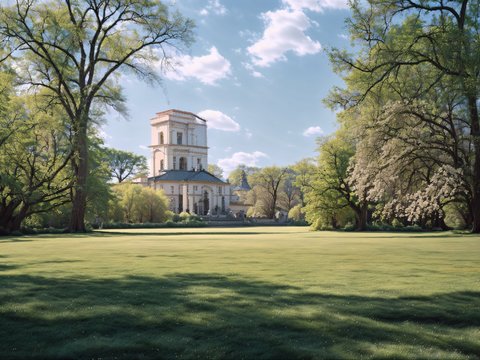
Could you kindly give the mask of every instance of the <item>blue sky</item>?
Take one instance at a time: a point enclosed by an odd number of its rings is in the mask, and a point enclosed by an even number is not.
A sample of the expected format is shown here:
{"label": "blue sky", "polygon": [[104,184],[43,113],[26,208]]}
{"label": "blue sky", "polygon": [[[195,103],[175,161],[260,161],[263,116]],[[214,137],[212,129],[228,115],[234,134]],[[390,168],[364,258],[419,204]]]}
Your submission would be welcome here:
{"label": "blue sky", "polygon": [[315,140],[318,135],[331,133],[335,128],[335,115],[320,102],[333,86],[342,84],[341,79],[332,72],[325,50],[330,47],[349,48],[344,22],[349,13],[345,0],[178,0],[172,5],[196,22],[196,41],[187,53],[176,58],[177,71],[162,73],[162,85],[153,87],[133,78],[122,77],[129,113],[128,120],[112,114],[103,128],[108,146],[130,151],[150,157],[149,145],[150,133],[149,119],[157,112],[173,108],[200,114],[208,119],[209,163],[219,164],[227,173],[241,163],[251,166],[288,165],[307,157],[315,156]]}

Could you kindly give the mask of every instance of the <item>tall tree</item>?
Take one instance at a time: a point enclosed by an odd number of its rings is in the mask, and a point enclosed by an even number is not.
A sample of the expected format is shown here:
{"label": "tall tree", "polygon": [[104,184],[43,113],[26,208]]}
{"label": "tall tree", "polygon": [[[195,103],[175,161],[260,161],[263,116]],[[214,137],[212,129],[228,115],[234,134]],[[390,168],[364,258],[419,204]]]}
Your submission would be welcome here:
{"label": "tall tree", "polygon": [[148,169],[147,161],[146,157],[141,155],[137,155],[131,152],[124,151],[111,148],[105,150],[112,177],[116,179],[120,183],[131,177],[138,175],[147,173]]}
{"label": "tall tree", "polygon": [[87,196],[88,156],[88,130],[94,108],[108,105],[119,111],[125,111],[124,102],[117,76],[120,71],[130,72],[150,81],[159,79],[151,65],[166,62],[173,49],[188,45],[192,38],[192,21],[184,18],[176,12],[172,14],[167,6],[156,0],[90,0],[86,1],[72,0],[16,0],[14,5],[0,7],[0,34],[3,44],[11,50],[11,56],[23,59],[18,63],[25,85],[45,89],[50,102],[62,105],[72,131],[75,155],[72,159],[75,178],[73,205],[70,226],[71,232],[85,231],[85,216]]}
{"label": "tall tree", "polygon": [[301,189],[297,186],[295,181],[297,175],[293,169],[294,168],[288,168],[283,181],[279,198],[280,207],[284,210],[288,212],[301,201]]}
{"label": "tall tree", "polygon": [[356,194],[349,181],[349,176],[351,160],[355,153],[355,144],[343,135],[340,129],[334,136],[319,139],[319,155],[316,173],[311,176],[309,186],[304,189],[306,193],[306,209],[307,218],[311,223],[316,223],[319,219],[325,223],[330,222],[334,229],[338,222],[337,215],[346,208],[350,208],[355,215],[356,223],[356,229],[360,231],[366,230],[368,217],[368,210],[369,204],[366,199],[360,199]]}
{"label": "tall tree", "polygon": [[1,72],[0,80],[0,232],[8,233],[19,229],[24,219],[33,214],[44,213],[70,201],[69,195],[72,184],[69,163],[72,153],[71,141],[69,133],[65,131],[63,120],[65,115],[62,109],[56,106],[49,106],[34,96],[18,96],[12,86],[12,76]]}
{"label": "tall tree", "polygon": [[309,158],[303,159],[293,165],[293,169],[296,175],[293,183],[296,187],[300,189],[299,194],[300,200],[300,204],[302,207],[305,206],[305,191],[310,188],[311,188],[310,184],[312,176],[316,170],[314,159]]}
{"label": "tall tree", "polygon": [[374,90],[380,90],[387,82],[395,80],[402,69],[430,68],[432,76],[421,79],[421,87],[427,92],[442,79],[447,79],[450,83],[449,91],[461,95],[465,113],[464,120],[467,125],[473,147],[471,152],[472,158],[472,166],[466,176],[470,178],[471,194],[470,208],[473,215],[472,232],[480,232],[480,120],[478,111],[480,76],[480,39],[478,35],[480,31],[480,13],[478,0],[370,0],[365,8],[364,2],[356,1],[352,3],[352,16],[349,22],[349,26],[353,39],[361,41],[363,47],[358,56],[353,57],[342,51],[333,50],[332,57],[336,69],[340,71],[357,71],[364,74],[362,87],[353,92],[338,92],[343,98],[343,103],[348,106],[364,99]]}
{"label": "tall tree", "polygon": [[274,166],[264,168],[252,175],[252,181],[251,183],[254,187],[254,191],[258,192],[256,200],[261,202],[260,206],[263,208],[263,211],[267,217],[273,219],[277,210],[279,198],[282,190],[281,186],[287,173],[287,168],[281,168]]}

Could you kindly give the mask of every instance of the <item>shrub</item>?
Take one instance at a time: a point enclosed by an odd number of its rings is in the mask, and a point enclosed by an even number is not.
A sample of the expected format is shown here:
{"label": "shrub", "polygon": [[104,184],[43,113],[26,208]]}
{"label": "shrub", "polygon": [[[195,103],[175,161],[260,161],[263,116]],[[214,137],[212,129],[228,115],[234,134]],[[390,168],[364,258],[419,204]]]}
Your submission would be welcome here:
{"label": "shrub", "polygon": [[295,205],[288,213],[288,218],[296,222],[303,220],[303,216],[302,209],[301,205]]}

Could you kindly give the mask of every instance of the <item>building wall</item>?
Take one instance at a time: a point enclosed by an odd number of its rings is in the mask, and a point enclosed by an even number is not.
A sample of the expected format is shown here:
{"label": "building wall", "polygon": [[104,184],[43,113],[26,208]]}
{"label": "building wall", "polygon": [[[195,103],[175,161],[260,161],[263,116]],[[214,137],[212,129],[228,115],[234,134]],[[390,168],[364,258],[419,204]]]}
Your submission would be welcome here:
{"label": "building wall", "polygon": [[[205,199],[205,191],[208,197],[209,209],[211,213],[216,208],[220,211],[226,211],[230,209],[231,193],[229,184],[225,184],[202,182],[192,182],[192,183],[168,181],[156,181],[151,184],[151,186],[158,190],[162,189],[167,197],[170,201],[170,210],[176,213],[187,210],[191,213],[196,213],[201,215],[205,215],[199,211],[203,204],[198,204]],[[195,212],[195,204],[197,204],[197,212]],[[222,202],[222,196],[223,198],[223,205]]]}
{"label": "building wall", "polygon": [[[206,169],[208,165],[207,128],[205,123],[197,119],[193,114],[176,110],[170,110],[165,112],[159,113],[151,121],[152,176],[158,175],[162,169],[161,165],[163,160],[163,170],[178,170],[180,166],[180,157],[186,158],[186,170],[191,170],[198,167]],[[160,134],[163,133],[164,144],[160,144]],[[179,142],[179,134],[181,134],[181,145]]]}

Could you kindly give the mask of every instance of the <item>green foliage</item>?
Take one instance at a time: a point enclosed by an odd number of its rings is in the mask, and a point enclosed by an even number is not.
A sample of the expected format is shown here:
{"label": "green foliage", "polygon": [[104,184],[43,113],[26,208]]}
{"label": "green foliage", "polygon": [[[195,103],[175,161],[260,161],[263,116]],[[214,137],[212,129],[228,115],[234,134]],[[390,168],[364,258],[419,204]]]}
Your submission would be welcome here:
{"label": "green foliage", "polygon": [[243,171],[246,173],[248,182],[252,185],[251,182],[251,176],[257,172],[261,169],[257,167],[249,167],[245,165],[239,165],[237,168],[232,171],[229,175],[228,180],[232,186],[240,186],[242,182],[242,175]]}
{"label": "green foliage", "polygon": [[353,220],[358,225],[359,219],[355,220],[355,217],[359,218],[362,205],[348,181],[350,163],[355,151],[355,145],[351,139],[346,135],[346,131],[342,129],[332,136],[327,138],[320,138],[318,141],[318,150],[319,154],[315,171],[310,170],[305,179],[303,180],[305,184],[303,188],[306,205],[304,209],[306,216],[306,220],[316,229],[338,228]]}
{"label": "green foliage", "polygon": [[279,200],[283,189],[282,188],[288,173],[288,169],[274,166],[270,166],[261,169],[250,176],[249,181],[255,195],[256,200],[254,205],[255,209],[255,213],[268,218],[273,219],[277,210],[279,209]]}
{"label": "green foliage", "polygon": [[218,178],[221,179],[223,178],[223,169],[219,166],[215,164],[209,164],[208,167],[207,171]]}
{"label": "green foliage", "polygon": [[70,162],[72,151],[70,134],[65,130],[64,123],[65,114],[60,107],[48,104],[42,96],[17,95],[12,74],[0,73],[0,100],[2,104],[0,108],[0,233],[18,230],[25,218],[34,214],[48,212],[69,201],[69,191],[72,187]]}
{"label": "green foliage", "polygon": [[112,186],[116,197],[110,202],[110,210],[108,219],[113,222],[136,223],[159,223],[164,222],[169,218],[170,214],[168,211],[168,199],[165,195],[162,190],[157,190],[139,185],[130,183],[123,183]]}
{"label": "green foliage", "polygon": [[105,155],[108,161],[112,177],[114,178],[120,183],[126,180],[139,175],[144,175],[148,173],[148,169],[147,160],[145,156],[137,155],[131,152],[124,151],[111,148],[107,148],[105,151]]}
{"label": "green foliage", "polygon": [[480,16],[478,1],[455,1],[415,0],[409,1],[373,0],[368,2],[354,1],[351,5],[352,14],[347,23],[351,36],[359,51],[355,55],[334,48],[330,53],[334,70],[343,75],[347,86],[343,89],[335,88],[326,102],[333,107],[342,109],[348,123],[357,123],[357,136],[362,140],[361,151],[356,153],[357,166],[352,175],[359,193],[366,192],[377,204],[381,218],[388,222],[397,217],[403,224],[414,223],[424,227],[445,227],[445,207],[454,201],[464,212],[459,218],[476,232],[480,232],[480,124],[479,120],[480,54],[479,38]]}
{"label": "green foliage", "polygon": [[[172,54],[171,46],[180,49],[189,45],[193,37],[192,30],[194,25],[192,21],[183,17],[177,12],[171,12],[168,6],[159,1],[147,0],[118,0],[113,2],[100,0],[80,1],[46,0],[42,1],[27,1],[15,0],[0,8],[0,40],[5,50],[14,53],[13,60],[20,82],[35,92],[39,89],[45,102],[62,108],[65,127],[72,135],[72,150],[74,154],[71,159],[74,183],[72,188],[73,202],[70,226],[72,232],[85,231],[85,221],[89,167],[88,130],[96,116],[109,108],[126,115],[125,101],[119,77],[120,72],[133,74],[144,80],[152,82],[159,80],[158,73],[154,68],[155,63],[169,64],[168,54]],[[124,180],[124,175],[120,170],[119,179]]]}
{"label": "green foliage", "polygon": [[300,221],[304,218],[301,205],[295,205],[288,213],[288,218],[294,221]]}

